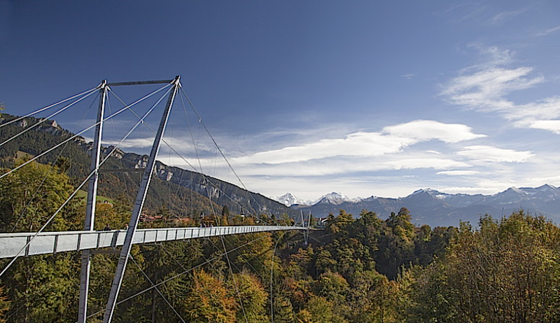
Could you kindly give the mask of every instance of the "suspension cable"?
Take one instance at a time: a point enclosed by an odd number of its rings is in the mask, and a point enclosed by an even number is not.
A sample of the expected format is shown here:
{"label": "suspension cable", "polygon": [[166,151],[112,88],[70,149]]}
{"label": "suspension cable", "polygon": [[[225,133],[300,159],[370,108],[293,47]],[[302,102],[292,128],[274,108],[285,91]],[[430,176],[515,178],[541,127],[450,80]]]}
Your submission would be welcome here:
{"label": "suspension cable", "polygon": [[87,177],[78,187],[55,212],[46,222],[28,241],[19,251],[3,270],[0,273],[0,278],[4,274],[19,257],[21,254],[30,244],[38,235],[40,233],[47,227],[54,218],[69,202],[78,192],[85,184],[94,173],[93,170]]}
{"label": "suspension cable", "polygon": [[[218,150],[225,161],[233,173],[245,190],[249,191],[237,173],[232,166],[220,147],[218,145],[216,141],[203,121],[200,115],[194,106],[194,105],[182,87],[181,86],[181,91],[189,103],[189,104],[199,119],[199,121],[202,125]],[[250,197],[261,209],[262,207],[251,194],[249,194]]]}
{"label": "suspension cable", "polygon": [[84,96],[78,100],[75,101],[70,104],[69,104],[50,115],[36,123],[30,127],[29,127],[15,135],[1,143],[0,142],[0,147],[22,135],[33,129],[37,127],[51,118],[66,110],[67,109],[83,100],[93,94],[95,92],[90,92],[88,95]]}
{"label": "suspension cable", "polygon": [[203,169],[202,164],[200,161],[197,145],[196,146],[194,135],[192,131],[192,127],[190,121],[190,119],[187,112],[185,103],[183,97],[184,96],[179,96],[182,104],[183,110],[185,114],[186,120],[187,118],[188,127],[191,138],[195,152],[196,157],[198,161],[201,175],[203,173]]}
{"label": "suspension cable", "polygon": [[243,315],[246,323],[248,323],[247,317],[241,296],[239,290],[238,285],[233,272],[232,267],[227,250],[226,246],[225,245],[223,236],[220,236],[225,255],[232,280],[235,288],[236,294],[239,300],[239,303],[242,309]]}
{"label": "suspension cable", "polygon": [[58,102],[42,108],[17,118],[5,123],[0,124],[0,128],[11,124],[19,121],[27,117],[34,115],[51,108],[52,107],[73,99],[82,95],[89,95],[91,91],[92,92],[98,90],[99,86],[80,93],[70,97],[62,100]]}
{"label": "suspension cable", "polygon": [[[38,185],[36,190],[25,205],[16,222],[13,226],[11,232],[14,232],[19,222],[23,217],[23,216],[26,212],[32,201],[38,193],[54,167],[54,162],[49,169],[48,173],[44,176],[40,184]],[[82,117],[80,124],[84,119],[86,114],[91,108],[91,107],[95,101],[96,100],[93,100],[89,107]],[[58,160],[62,155],[64,151],[65,147],[60,152],[55,160]]]}
{"label": "suspension cable", "polygon": [[[92,125],[68,138],[62,142],[54,146],[48,150],[38,155],[17,167],[4,174],[0,176],[0,179],[18,170],[28,164],[47,154],[57,148],[74,139],[84,133],[97,126],[101,122],[97,122]],[[137,104],[160,91],[169,86],[167,85],[158,90],[153,92],[146,96],[136,101],[129,106],[126,106],[121,109],[103,120],[104,121],[108,120],[112,118],[126,110],[133,105]]]}
{"label": "suspension cable", "polygon": [[[243,206],[232,197],[224,192],[217,184],[210,180],[211,179],[202,172],[202,166],[199,173],[207,182],[229,199],[233,203],[237,205],[242,209],[244,208],[249,209],[258,217],[258,212],[249,204],[248,208]],[[180,153],[163,138],[162,137],[162,142],[170,149],[183,161],[194,170],[197,171],[196,167],[194,166]],[[121,101],[121,103],[127,105],[124,101],[113,92],[116,98]],[[149,124],[145,124],[146,127],[155,133],[155,131]],[[139,118],[141,118],[131,109],[130,111]],[[249,197],[254,199],[249,191]],[[210,207],[213,208],[212,204]]]}
{"label": "suspension cable", "polygon": [[271,323],[274,323],[274,314],[273,289],[273,276],[274,262],[274,258],[278,244],[280,240],[283,236],[285,232],[282,232],[281,236],[277,239],[271,258],[271,264],[270,285],[270,299],[271,319]]}
{"label": "suspension cable", "polygon": [[247,189],[243,182],[235,171],[227,158],[208,129],[202,119],[198,112],[195,108],[194,105],[182,87],[181,86],[181,91],[189,103],[191,107],[199,119],[199,122],[203,127],[220,153],[234,174],[243,187],[247,190]]}
{"label": "suspension cable", "polygon": [[[249,266],[254,272],[256,274],[260,277],[263,282],[265,281],[265,279],[262,275],[249,261],[251,259],[257,259],[261,264],[265,265],[261,260],[257,258],[258,254],[252,254],[245,260],[245,264]],[[239,237],[236,235],[231,236],[236,238],[239,243],[240,241]],[[231,264],[239,271],[241,271],[239,267],[238,268],[235,264]],[[269,234],[271,233],[262,232],[261,233]],[[252,233],[256,235],[258,233]]]}
{"label": "suspension cable", "polygon": [[[207,264],[211,262],[219,259],[225,255],[225,253],[217,255],[210,259],[189,269],[175,275],[155,284],[151,287],[149,287],[130,296],[116,303],[117,306],[127,301],[145,293],[151,290],[156,287],[178,278],[190,272]],[[228,251],[227,253],[230,253],[262,239],[265,237],[260,237]],[[86,318],[94,317],[106,311],[104,309],[90,315]]]}
{"label": "suspension cable", "polygon": [[136,261],[130,253],[129,257],[141,272],[148,281],[155,289],[158,293],[163,299],[166,303],[181,321],[181,322],[186,323],[185,321],[172,305],[152,281]]}
{"label": "suspension cable", "polygon": [[[6,272],[21,254],[30,244],[48,225],[55,217],[74,197],[78,192],[89,180],[97,170],[93,169],[86,178],[74,191],[66,200],[57,210],[47,221],[29,240],[20,250],[16,255],[0,273],[0,277]],[[119,146],[133,131],[154,109],[165,96],[167,93],[161,97],[143,117],[135,125],[120,142]],[[113,148],[113,149],[102,161],[99,166],[103,165],[109,158],[112,154],[118,147],[118,145]],[[11,172],[1,175],[0,179],[2,178]],[[19,167],[15,169],[22,168]]]}

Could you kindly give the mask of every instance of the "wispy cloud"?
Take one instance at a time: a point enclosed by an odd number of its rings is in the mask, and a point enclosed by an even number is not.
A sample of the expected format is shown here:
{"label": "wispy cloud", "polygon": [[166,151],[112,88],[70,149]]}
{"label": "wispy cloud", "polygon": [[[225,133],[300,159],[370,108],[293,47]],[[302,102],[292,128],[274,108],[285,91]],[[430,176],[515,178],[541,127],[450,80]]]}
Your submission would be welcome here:
{"label": "wispy cloud", "polygon": [[[485,135],[473,133],[471,128],[462,124],[448,124],[430,120],[416,120],[411,122],[386,127],[378,132],[357,132],[348,134],[341,138],[315,140],[307,143],[294,145],[277,149],[266,150],[244,156],[230,158],[231,164],[241,173],[246,176],[318,176],[364,172],[372,172],[388,170],[417,169],[427,168],[445,170],[457,168],[469,168],[469,164],[451,155],[443,154],[432,149],[425,151],[421,149],[414,149],[414,145],[423,142],[438,142],[442,145],[452,145],[486,137]],[[206,168],[211,164],[213,169],[220,169],[225,170],[227,165],[222,160],[202,158],[200,163]],[[178,165],[184,164],[184,160],[170,158],[168,162]]]}
{"label": "wispy cloud", "polygon": [[555,123],[560,120],[551,120],[560,117],[560,97],[556,96],[526,104],[518,105],[510,114],[510,118],[517,121],[517,126],[527,126],[534,128],[547,129],[537,125],[542,124],[546,124],[550,125]]}
{"label": "wispy cloud", "polygon": [[473,68],[491,67],[498,65],[503,65],[512,63],[514,59],[514,52],[510,50],[506,50],[493,46],[488,47],[483,44],[475,42],[476,43],[470,43],[468,47],[474,48],[480,52],[483,56],[485,60],[478,65]]}
{"label": "wispy cloud", "polygon": [[534,68],[525,66],[508,67],[513,64],[512,53],[508,51],[501,51],[495,47],[480,50],[487,58],[486,62],[466,68],[460,71],[458,76],[449,81],[444,87],[441,93],[448,102],[465,108],[482,112],[496,112],[506,119],[513,122],[514,126],[547,130],[560,134],[560,128],[557,120],[560,116],[560,97],[550,97],[527,103],[519,104],[510,99],[509,95],[515,92],[532,88],[546,81],[545,77],[541,75],[534,75]]}
{"label": "wispy cloud", "polygon": [[[529,161],[533,156],[532,152],[515,150],[477,144],[486,135],[474,133],[468,126],[461,124],[448,124],[430,120],[417,120],[409,122],[385,127],[377,132],[359,132],[351,133],[340,138],[314,140],[304,144],[298,144],[278,149],[270,149],[240,157],[233,157],[228,160],[251,190],[266,190],[279,195],[292,190],[295,184],[303,190],[322,191],[324,184],[328,183],[329,190],[339,190],[350,193],[354,190],[367,190],[373,183],[363,182],[365,177],[370,178],[377,177],[375,187],[380,189],[379,182],[387,181],[391,178],[396,181],[403,181],[405,195],[416,189],[418,178],[407,178],[407,173],[422,177],[416,174],[438,174],[440,187],[447,182],[446,176],[469,176],[473,182],[501,178],[500,172],[506,172],[517,164]],[[187,166],[184,159],[172,156],[161,160],[165,163],[199,171],[203,170],[205,174],[227,180],[235,180],[226,162],[217,156],[210,158],[202,158],[198,161],[190,160],[191,164]],[[352,178],[361,179],[362,183],[352,182]],[[502,182],[500,189],[505,189],[506,182]],[[475,191],[484,191],[482,184]],[[425,145],[419,143],[426,143],[431,149],[425,149]],[[392,186],[385,183],[385,189]],[[307,197],[317,197],[310,193]]]}
{"label": "wispy cloud", "polygon": [[525,162],[530,158],[534,156],[530,151],[517,151],[509,149],[505,149],[489,146],[479,145],[474,146],[467,146],[457,153],[458,155],[466,157],[473,160],[489,162],[506,162],[510,163],[515,162]]}
{"label": "wispy cloud", "polygon": [[426,141],[437,140],[448,143],[455,143],[485,137],[481,134],[474,134],[468,126],[460,124],[446,124],[435,121],[425,120],[417,120],[407,123],[386,127],[380,132],[359,132],[348,134],[345,138],[333,139],[325,139],[301,145],[260,152],[246,157],[237,158],[236,161],[244,163],[257,163],[276,164],[298,162],[340,156],[351,156],[374,157],[399,152],[404,148],[417,143]]}
{"label": "wispy cloud", "polygon": [[527,78],[527,75],[531,73],[533,69],[528,67],[521,67],[513,69],[498,67],[491,67],[468,74],[459,76],[453,79],[442,93],[448,98],[451,103],[473,109],[482,110],[486,112],[495,111],[510,111],[515,108],[515,104],[504,97],[514,91],[529,88],[543,81],[543,77]]}
{"label": "wispy cloud", "polygon": [[489,22],[494,25],[500,25],[511,19],[512,19],[522,14],[528,10],[524,8],[522,9],[511,11],[507,11],[501,12],[495,15],[490,18]]}
{"label": "wispy cloud", "polygon": [[467,163],[454,160],[450,158],[429,158],[425,157],[421,158],[409,158],[403,157],[393,161],[387,162],[386,165],[391,167],[386,167],[386,170],[418,169],[447,169],[469,167]]}
{"label": "wispy cloud", "polygon": [[467,163],[455,160],[451,156],[441,157],[427,156],[421,153],[408,153],[405,152],[397,154],[376,157],[375,159],[360,157],[347,158],[341,157],[335,157],[318,160],[294,163],[274,164],[246,164],[240,165],[234,159],[232,162],[243,176],[270,176],[307,177],[305,178],[339,175],[350,176],[350,174],[366,173],[390,171],[405,170],[425,169],[446,170],[458,168],[468,168],[472,166]]}
{"label": "wispy cloud", "polygon": [[548,130],[556,134],[560,134],[560,120],[539,120],[531,122],[530,127],[536,129]]}
{"label": "wispy cloud", "polygon": [[153,138],[134,138],[132,139],[127,139],[121,142],[122,141],[114,140],[107,140],[103,141],[103,145],[112,146],[117,146],[121,149],[145,149],[151,147],[153,143]]}
{"label": "wispy cloud", "polygon": [[400,76],[408,80],[411,80],[414,76],[415,78],[415,74],[409,73],[411,74],[405,74]]}
{"label": "wispy cloud", "polygon": [[551,28],[537,33],[536,36],[544,36],[560,31],[560,26],[556,26],[556,27]]}
{"label": "wispy cloud", "polygon": [[458,176],[465,176],[476,175],[480,173],[479,171],[471,170],[451,170],[447,171],[441,171],[436,173],[439,175]]}

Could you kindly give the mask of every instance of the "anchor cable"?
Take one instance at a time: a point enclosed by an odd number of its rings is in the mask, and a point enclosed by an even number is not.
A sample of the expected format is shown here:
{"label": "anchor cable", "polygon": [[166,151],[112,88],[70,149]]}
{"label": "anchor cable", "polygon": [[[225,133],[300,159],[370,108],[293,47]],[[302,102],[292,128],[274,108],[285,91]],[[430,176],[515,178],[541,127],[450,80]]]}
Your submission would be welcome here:
{"label": "anchor cable", "polygon": [[[0,273],[0,277],[6,272],[21,254],[30,244],[50,223],[55,217],[74,197],[78,192],[89,180],[97,170],[96,169],[91,171],[87,177],[84,180],[55,212],[47,221],[29,240],[19,251],[16,255]],[[133,131],[154,109],[157,104],[164,98],[167,93],[160,98],[144,116],[141,120],[138,121],[135,125],[127,134],[121,141],[119,144],[121,144]],[[104,164],[118,147],[118,144],[103,160],[99,165],[99,167]],[[0,179],[2,178],[11,172],[1,175]],[[55,147],[60,146],[60,144],[56,146]],[[19,167],[15,169],[22,168]]]}

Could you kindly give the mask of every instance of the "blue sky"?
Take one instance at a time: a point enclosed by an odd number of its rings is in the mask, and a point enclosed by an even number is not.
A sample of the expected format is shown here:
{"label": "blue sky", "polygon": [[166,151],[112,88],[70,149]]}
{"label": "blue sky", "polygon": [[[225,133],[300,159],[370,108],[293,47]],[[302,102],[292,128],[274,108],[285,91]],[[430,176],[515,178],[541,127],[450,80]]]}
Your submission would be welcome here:
{"label": "blue sky", "polygon": [[[96,86],[101,80],[118,81],[169,79],[181,74],[182,85],[207,126],[247,188],[272,198],[290,192],[303,199],[314,199],[333,190],[351,197],[399,197],[427,187],[450,193],[496,193],[511,186],[560,185],[560,152],[557,148],[560,131],[560,2],[554,1],[138,1],[5,1],[0,1],[0,102],[4,102],[7,113],[21,115]],[[239,184],[209,142],[197,139],[202,130],[196,119],[191,119],[194,130],[188,130],[179,113],[166,134],[167,141],[192,165],[201,166],[206,173]],[[55,118],[64,128],[75,131],[95,117],[89,101],[84,99],[84,106],[62,113]],[[152,133],[146,125],[121,147],[126,151],[146,153]],[[133,114],[108,125],[104,143],[114,144]],[[189,169],[184,160],[163,147],[161,161]],[[144,89],[118,89],[120,96],[127,102]]]}

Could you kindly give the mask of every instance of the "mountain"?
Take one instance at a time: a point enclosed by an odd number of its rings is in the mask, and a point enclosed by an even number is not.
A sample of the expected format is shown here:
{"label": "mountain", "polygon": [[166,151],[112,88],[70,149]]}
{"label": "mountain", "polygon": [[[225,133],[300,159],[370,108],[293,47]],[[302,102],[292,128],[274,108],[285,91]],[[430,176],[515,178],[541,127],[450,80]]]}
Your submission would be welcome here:
{"label": "mountain", "polygon": [[342,204],[346,202],[352,202],[353,200],[340,193],[334,192],[324,195],[318,200],[314,203],[312,204],[321,204],[334,205],[338,205]]}
{"label": "mountain", "polygon": [[359,198],[355,199],[349,198],[341,193],[335,192],[324,195],[320,198],[314,201],[300,199],[291,193],[287,193],[281,196],[273,199],[287,206],[293,206],[294,208],[303,207],[311,205],[321,204],[334,205],[339,205],[346,202],[355,202],[360,200]]}
{"label": "mountain", "polygon": [[291,193],[287,193],[283,195],[273,199],[289,207],[293,205],[309,205],[310,203],[301,199],[300,199]]}
{"label": "mountain", "polygon": [[[478,223],[480,215],[489,214],[497,218],[517,210],[522,209],[536,215],[543,215],[555,221],[560,221],[560,189],[551,185],[545,185],[535,188],[510,188],[502,192],[492,195],[449,194],[430,189],[421,189],[404,198],[393,198],[371,197],[363,199],[351,199],[340,193],[333,192],[325,195],[313,203],[303,201],[288,193],[278,199],[282,202],[275,201],[257,193],[251,192],[230,183],[198,173],[167,165],[157,161],[155,174],[145,206],[148,210],[155,212],[166,207],[173,214],[182,216],[186,215],[195,216],[200,214],[220,213],[225,205],[232,214],[287,214],[293,218],[310,211],[315,217],[325,217],[330,213],[337,214],[341,208],[357,217],[364,209],[377,213],[380,217],[385,218],[402,207],[408,208],[412,215],[414,224],[436,226],[457,226],[460,221],[468,221],[474,224]],[[32,129],[0,147],[0,167],[14,167],[14,157],[22,153],[34,156],[68,138],[73,137],[72,133],[63,129],[54,121],[29,117],[0,128],[0,140],[4,141],[24,129]],[[99,194],[112,198],[120,198],[133,202],[148,156],[125,152],[118,149],[113,152],[113,147],[104,147],[104,155],[113,154],[101,170]],[[91,143],[86,142],[83,137],[77,137],[38,160],[43,163],[60,163],[74,180],[77,185],[88,172],[90,163],[88,154],[91,150]],[[6,123],[17,118],[6,114],[1,114],[0,123]],[[65,156],[64,160],[56,159],[61,153]]]}
{"label": "mountain", "polygon": [[[216,213],[220,215],[225,205],[232,214],[277,215],[287,214],[293,217],[299,213],[278,202],[257,193],[251,192],[230,183],[202,174],[163,164],[157,161],[155,171],[155,176],[151,183],[145,207],[149,211],[155,212],[166,207],[172,214],[180,216]],[[63,129],[54,121],[28,117],[0,128],[0,138],[2,142],[25,129],[30,129],[15,139],[0,147],[0,167],[12,168],[15,162],[14,157],[22,153],[35,156],[42,152],[48,147],[52,147],[64,140],[74,136],[71,132]],[[134,200],[148,156],[125,152],[111,147],[103,147],[103,154],[110,157],[100,170],[99,194],[106,197],[126,199],[130,203]],[[76,186],[89,171],[92,143],[86,142],[84,138],[79,136],[37,160],[42,163],[60,163],[59,155],[65,156],[67,172],[74,180]],[[10,122],[19,117],[3,114],[0,117],[0,124]]]}
{"label": "mountain", "polygon": [[325,217],[330,213],[337,215],[341,209],[358,217],[363,209],[377,213],[382,218],[386,218],[393,212],[397,213],[401,207],[406,207],[411,213],[413,222],[419,225],[427,224],[433,227],[438,226],[458,226],[460,221],[467,221],[474,225],[477,224],[481,215],[488,214],[496,218],[510,214],[521,209],[534,215],[543,215],[554,221],[560,221],[560,188],[547,184],[536,188],[518,188],[512,187],[502,192],[492,195],[449,194],[430,189],[420,189],[403,198],[393,198],[371,197],[364,199],[358,199],[353,201],[349,199],[340,203],[340,198],[331,200],[324,198],[309,206],[295,205],[291,208],[305,212],[310,212],[316,217]]}

